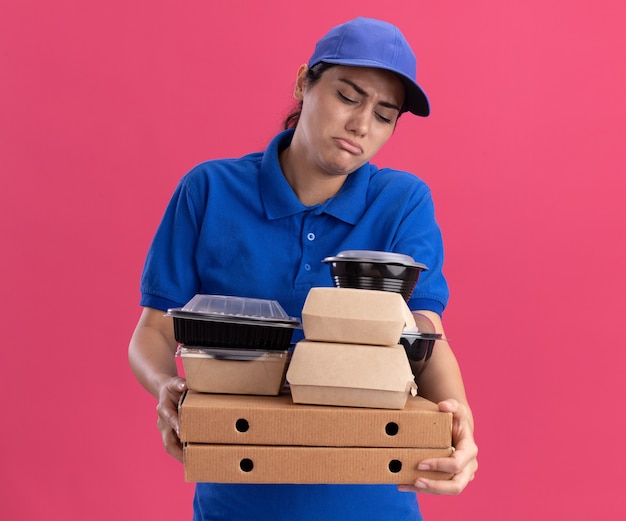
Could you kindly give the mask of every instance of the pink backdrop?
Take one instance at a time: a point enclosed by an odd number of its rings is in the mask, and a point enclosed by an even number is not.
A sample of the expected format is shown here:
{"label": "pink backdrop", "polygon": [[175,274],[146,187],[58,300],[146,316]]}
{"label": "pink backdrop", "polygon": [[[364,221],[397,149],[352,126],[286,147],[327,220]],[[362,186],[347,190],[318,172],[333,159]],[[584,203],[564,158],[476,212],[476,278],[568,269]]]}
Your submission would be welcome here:
{"label": "pink backdrop", "polygon": [[476,418],[481,467],[476,480],[460,497],[422,497],[423,510],[430,519],[526,520],[537,515],[566,520],[625,519],[623,435],[625,278],[626,252],[625,172],[626,94],[624,3],[617,0],[427,2],[423,1],[266,2],[148,1],[4,0],[0,20],[0,225],[5,244],[0,259],[2,274],[3,387],[5,393],[0,450],[0,518],[5,519],[105,520],[190,519],[192,486],[183,482],[182,467],[163,452],[156,426],[155,401],[137,385],[127,365],[126,347],[138,315],[138,282],[147,246],[178,178],[196,163],[209,158],[239,155],[265,146],[291,104],[291,90],[298,66],[309,57],[314,41],[331,26],[359,14],[385,18],[398,24],[417,50],[421,81],[431,98],[433,113],[429,120],[403,117],[396,135],[375,162],[413,170],[431,184],[445,237],[452,298],[444,321],[462,365]]}

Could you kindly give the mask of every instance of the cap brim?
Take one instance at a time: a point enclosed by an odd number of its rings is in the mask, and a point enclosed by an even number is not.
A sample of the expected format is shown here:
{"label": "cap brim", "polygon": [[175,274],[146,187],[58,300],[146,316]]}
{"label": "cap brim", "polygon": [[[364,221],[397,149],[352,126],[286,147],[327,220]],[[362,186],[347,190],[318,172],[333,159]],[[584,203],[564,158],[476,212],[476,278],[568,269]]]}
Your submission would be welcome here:
{"label": "cap brim", "polygon": [[425,117],[429,116],[430,112],[430,106],[429,101],[426,95],[419,85],[418,85],[411,80],[399,74],[404,84],[405,88],[405,101],[404,108],[408,111],[418,116]]}

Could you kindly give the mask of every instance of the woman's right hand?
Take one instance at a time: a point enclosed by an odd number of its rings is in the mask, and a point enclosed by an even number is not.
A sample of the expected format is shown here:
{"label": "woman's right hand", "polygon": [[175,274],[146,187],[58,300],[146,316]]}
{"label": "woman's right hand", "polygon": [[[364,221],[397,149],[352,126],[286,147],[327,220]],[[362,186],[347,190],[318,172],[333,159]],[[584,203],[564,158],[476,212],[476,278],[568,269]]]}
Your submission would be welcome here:
{"label": "woman's right hand", "polygon": [[177,376],[169,379],[160,387],[158,395],[159,402],[156,408],[158,416],[158,420],[157,425],[161,433],[163,443],[165,448],[168,453],[179,461],[183,463],[183,455],[182,444],[179,437],[179,429],[178,406],[181,395],[187,388],[185,379]]}
{"label": "woman's right hand", "polygon": [[179,437],[178,405],[181,395],[187,388],[185,379],[177,376],[177,366],[175,360],[177,345],[174,335],[172,318],[166,316],[162,310],[145,307],[142,313],[132,337],[129,347],[129,361],[133,372],[142,386],[159,401],[156,409],[158,416],[158,426],[166,451],[178,460],[183,462],[183,454],[182,447]]}

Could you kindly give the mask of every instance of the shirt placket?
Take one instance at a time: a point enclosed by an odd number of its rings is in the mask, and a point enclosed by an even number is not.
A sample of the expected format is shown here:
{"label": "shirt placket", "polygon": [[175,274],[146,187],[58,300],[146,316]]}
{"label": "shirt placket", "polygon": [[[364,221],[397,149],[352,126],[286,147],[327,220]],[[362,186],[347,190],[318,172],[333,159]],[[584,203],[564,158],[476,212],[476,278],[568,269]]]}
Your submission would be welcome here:
{"label": "shirt placket", "polygon": [[319,216],[318,212],[310,211],[305,214],[303,219],[301,231],[301,248],[302,254],[298,279],[298,284],[311,284],[314,279],[313,273],[314,269],[313,263],[317,257],[314,253],[318,243],[318,238],[319,228],[318,226]]}

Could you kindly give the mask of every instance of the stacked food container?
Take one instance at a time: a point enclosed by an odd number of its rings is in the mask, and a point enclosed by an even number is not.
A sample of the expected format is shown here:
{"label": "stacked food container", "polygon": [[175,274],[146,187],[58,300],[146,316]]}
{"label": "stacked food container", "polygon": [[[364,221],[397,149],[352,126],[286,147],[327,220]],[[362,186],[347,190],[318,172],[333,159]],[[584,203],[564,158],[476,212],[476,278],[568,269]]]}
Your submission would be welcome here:
{"label": "stacked food container", "polygon": [[[451,452],[451,414],[439,412],[436,405],[414,394],[416,387],[406,345],[400,343],[408,332],[420,336],[401,290],[384,288],[358,287],[365,279],[356,277],[348,288],[342,279],[335,288],[311,288],[301,316],[305,339],[297,344],[290,359],[290,339],[294,328],[301,326],[297,320],[286,316],[276,301],[200,295],[183,308],[168,311],[174,320],[189,390],[180,403],[180,437],[184,447],[186,481],[260,483],[412,483],[420,476],[447,480],[449,474],[417,470],[418,463],[425,458],[448,456]],[[345,252],[337,258],[361,258],[366,252]],[[410,339],[411,344],[424,340],[418,336]],[[333,278],[337,272],[331,263]]]}
{"label": "stacked food container", "polygon": [[410,311],[401,295],[385,291],[344,288],[311,288],[302,311],[302,320],[305,339],[297,344],[287,374],[294,403],[302,403],[379,408],[403,409],[410,393],[416,395],[416,386],[406,352],[399,342],[402,333],[406,326],[415,327],[415,322]]}
{"label": "stacked food container", "polygon": [[183,307],[169,310],[168,315],[173,317],[175,338],[179,343],[178,356],[182,357],[188,388],[197,392],[261,395],[277,395],[283,386],[290,354],[289,350],[293,330],[301,325],[297,319],[288,317],[278,302],[269,300],[219,295],[197,295]]}
{"label": "stacked food container", "polygon": [[[378,290],[399,293],[407,302],[411,296],[421,273],[428,268],[407,255],[389,252],[362,250],[341,251],[337,256],[324,259],[330,266],[332,277],[337,288],[353,288]],[[416,314],[414,318],[420,323],[408,325],[403,331],[399,342],[405,349],[416,376],[423,368],[430,358],[435,341],[441,338],[442,334],[436,333],[431,321],[425,316]]]}

